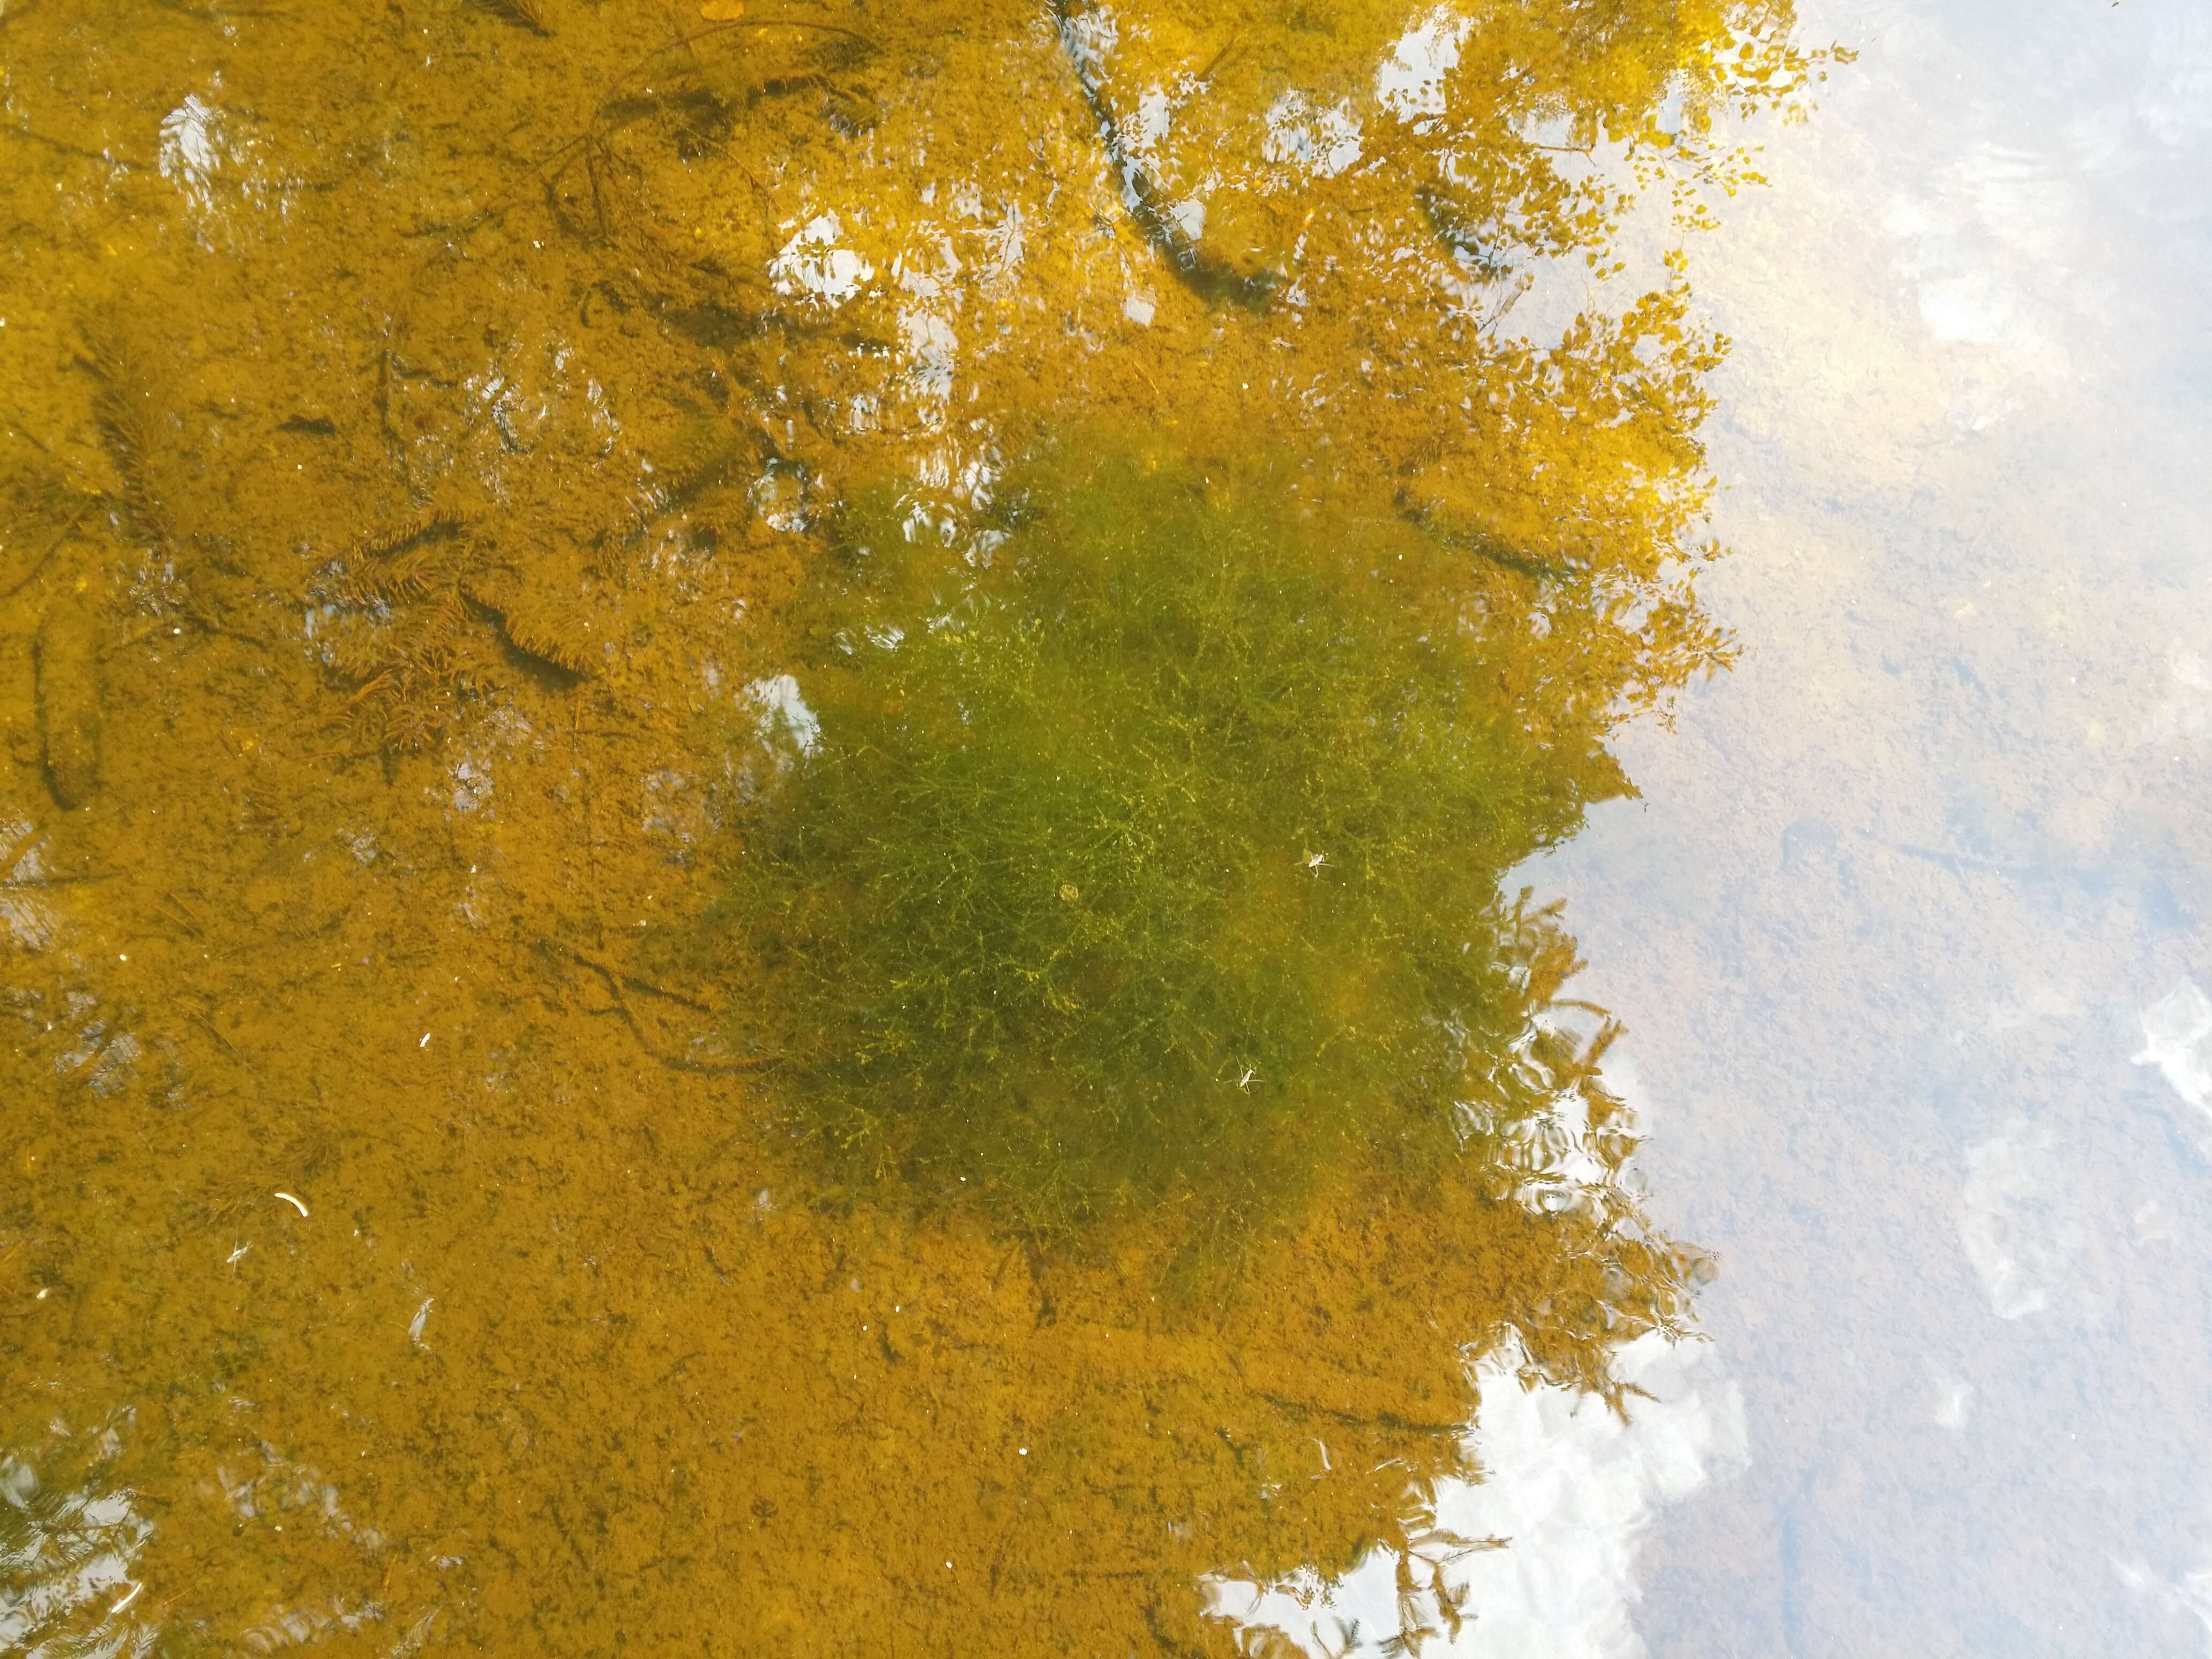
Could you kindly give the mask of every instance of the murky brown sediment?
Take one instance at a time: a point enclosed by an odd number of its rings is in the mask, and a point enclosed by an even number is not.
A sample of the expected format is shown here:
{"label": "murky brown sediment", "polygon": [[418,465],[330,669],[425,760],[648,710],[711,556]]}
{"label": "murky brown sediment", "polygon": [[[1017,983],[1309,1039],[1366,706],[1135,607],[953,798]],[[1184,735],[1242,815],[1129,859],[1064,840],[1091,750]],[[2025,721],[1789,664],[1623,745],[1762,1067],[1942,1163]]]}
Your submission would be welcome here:
{"label": "murky brown sediment", "polygon": [[[5,12],[4,526],[0,526],[0,958],[12,1035],[0,1075],[0,1452],[9,1637],[39,1652],[273,1650],[1181,1651],[1231,1646],[1201,1579],[1343,1569],[1378,1543],[1431,1561],[1436,1607],[1452,1605],[1426,1493],[1466,1464],[1469,1355],[1512,1332],[1546,1374],[1602,1390],[1615,1346],[1684,1319],[1691,1254],[1646,1235],[1618,1175],[1632,1141],[1592,1066],[1602,1022],[1554,1003],[1573,954],[1555,919],[1530,920],[1516,1062],[1559,1106],[1519,1139],[1419,1182],[1349,1169],[1194,1281],[1170,1214],[1217,1201],[1200,1187],[1094,1240],[1039,1240],[978,1213],[833,1190],[775,1116],[732,1031],[756,984],[702,975],[692,939],[732,854],[755,684],[783,670],[784,629],[848,491],[890,480],[935,532],[975,524],[1006,464],[1079,420],[1196,460],[1291,453],[1324,499],[1413,526],[1463,554],[1467,613],[1510,646],[1497,690],[1540,744],[1586,743],[1729,654],[1687,584],[1706,481],[1695,434],[1718,345],[1687,323],[1685,264],[1620,276],[1636,171],[1695,196],[1732,167],[1698,109],[1788,97],[1809,72],[1777,11],[1515,10],[1473,21],[1387,7],[1219,13],[620,6],[66,9],[49,0]],[[1523,275],[1557,315],[1534,340],[1506,326]]]}

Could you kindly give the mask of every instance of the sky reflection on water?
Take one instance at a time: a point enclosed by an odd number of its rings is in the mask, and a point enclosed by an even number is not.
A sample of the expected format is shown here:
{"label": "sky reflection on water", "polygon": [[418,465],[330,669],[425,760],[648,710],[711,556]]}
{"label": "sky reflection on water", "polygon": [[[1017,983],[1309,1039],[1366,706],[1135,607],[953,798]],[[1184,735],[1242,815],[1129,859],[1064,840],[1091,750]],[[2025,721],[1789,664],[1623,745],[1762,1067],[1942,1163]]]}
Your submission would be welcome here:
{"label": "sky reflection on water", "polygon": [[1644,801],[1600,811],[1585,836],[1540,866],[1541,881],[1572,895],[1596,995],[1625,1017],[1656,1135],[1645,1161],[1673,1215],[1727,1263],[1704,1316],[1747,1401],[1749,1471],[1674,1513],[1651,1536],[1639,1623],[1651,1652],[2201,1653],[2212,1636],[2212,1369],[2205,1264],[2212,1206],[2188,991],[2208,976],[2203,658],[2212,630],[2203,280],[2212,198],[2212,28],[2193,7],[1815,7],[1805,27],[1863,50],[1831,82],[1814,123],[1767,149],[1772,187],[1735,203],[1701,295],[1736,347],[1718,380],[1722,534],[1764,555],[1723,566],[1705,592],[1752,646],[1735,675],[1690,702],[1674,735],[1632,734],[1626,752]]}

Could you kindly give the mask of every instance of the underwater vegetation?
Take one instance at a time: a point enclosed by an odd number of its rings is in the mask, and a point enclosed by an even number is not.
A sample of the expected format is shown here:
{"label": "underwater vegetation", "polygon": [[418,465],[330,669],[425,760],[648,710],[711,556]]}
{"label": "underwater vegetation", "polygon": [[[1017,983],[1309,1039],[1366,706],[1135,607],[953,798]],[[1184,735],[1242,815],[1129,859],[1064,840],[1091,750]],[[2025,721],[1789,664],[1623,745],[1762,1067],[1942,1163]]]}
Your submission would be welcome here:
{"label": "underwater vegetation", "polygon": [[787,1121],[849,1180],[903,1182],[929,1201],[975,1199],[1021,1230],[1048,1235],[1187,1198],[1232,1233],[1285,1209],[1330,1173],[1437,1170],[1538,1104],[1502,1079],[1559,971],[1532,972],[1529,919],[1498,892],[1503,871],[1573,830],[1587,801],[1626,791],[1596,726],[1539,729],[1498,687],[1516,644],[1467,599],[1463,557],[1397,517],[1304,498],[1287,459],[1233,467],[1062,444],[1009,479],[997,523],[963,553],[906,524],[888,494],[847,514],[806,603],[794,673],[802,695],[766,714],[773,753],[715,919],[762,977],[744,1039],[777,1059],[766,1078]]}

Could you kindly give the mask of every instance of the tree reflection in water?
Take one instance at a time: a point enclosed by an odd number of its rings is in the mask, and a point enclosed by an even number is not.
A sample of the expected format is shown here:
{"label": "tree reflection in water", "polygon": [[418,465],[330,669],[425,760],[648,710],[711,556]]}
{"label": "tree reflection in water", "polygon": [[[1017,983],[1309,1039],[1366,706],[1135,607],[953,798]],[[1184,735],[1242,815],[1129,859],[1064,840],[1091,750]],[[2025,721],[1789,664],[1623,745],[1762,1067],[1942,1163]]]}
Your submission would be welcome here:
{"label": "tree reflection in water", "polygon": [[[1,653],[17,769],[4,783],[12,1043],[0,1293],[7,1346],[4,1629],[33,1651],[530,1645],[554,1651],[1188,1651],[1234,1644],[1205,1587],[1437,1553],[1437,1483],[1465,1474],[1471,1353],[1517,1343],[1534,1371],[1621,1403],[1609,1355],[1683,1322],[1696,1257],[1645,1231],[1620,1176],[1633,1130],[1595,1070],[1609,1028],[1561,994],[1574,955],[1559,920],[1498,891],[1502,872],[1622,787],[1605,735],[1729,653],[1693,597],[1711,367],[1675,239],[1748,173],[1727,135],[1819,74],[1782,6],[1611,6],[758,9],[646,42],[619,7],[239,17],[31,8],[5,21],[26,102],[7,198],[38,275],[8,278],[9,501],[0,629],[86,648]],[[964,693],[1032,726],[984,743],[975,785],[1045,803],[938,821],[969,903],[998,908],[1033,1000],[958,1053],[990,1109],[929,1118],[945,1067],[872,1078],[839,1069],[886,1021],[887,939],[942,977],[960,955],[919,889],[873,941],[767,922],[930,842],[881,793],[963,743]],[[1205,739],[1148,776],[1128,824],[1181,850],[994,866],[1070,828],[1038,780],[1060,710],[1092,807],[1131,783],[1127,749],[1197,721]],[[748,690],[793,673],[819,720],[824,764],[774,773]],[[62,1534],[119,1492],[132,1598]],[[840,684],[833,641],[874,605],[908,643]],[[965,665],[921,649],[945,598],[983,619]],[[1171,688],[1182,642],[1254,679]],[[749,893],[726,872],[780,844],[788,884]],[[1127,1043],[1127,1010],[1180,1024],[1171,1042]],[[897,761],[889,773],[829,765],[864,738]],[[1414,1622],[1449,1622],[1441,1579]]]}

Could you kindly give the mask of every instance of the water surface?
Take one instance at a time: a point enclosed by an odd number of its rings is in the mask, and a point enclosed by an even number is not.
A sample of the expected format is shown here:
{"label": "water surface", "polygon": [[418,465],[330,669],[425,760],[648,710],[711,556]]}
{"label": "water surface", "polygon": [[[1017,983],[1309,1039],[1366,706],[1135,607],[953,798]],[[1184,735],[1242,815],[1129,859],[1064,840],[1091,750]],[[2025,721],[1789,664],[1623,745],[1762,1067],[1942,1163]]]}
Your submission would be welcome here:
{"label": "water surface", "polygon": [[2199,1292],[2204,1003],[2188,995],[2201,828],[2187,802],[2205,678],[2181,429],[2192,342],[2165,320],[2197,226],[2187,24],[2141,12],[1996,23],[1761,8],[628,8],[619,4],[64,9],[7,9],[0,567],[0,917],[11,1035],[0,1083],[0,1633],[31,1652],[617,1650],[1697,1652],[2188,1650],[2202,1612]]}

